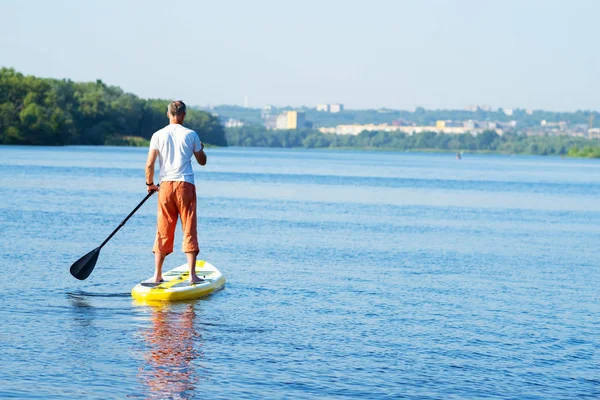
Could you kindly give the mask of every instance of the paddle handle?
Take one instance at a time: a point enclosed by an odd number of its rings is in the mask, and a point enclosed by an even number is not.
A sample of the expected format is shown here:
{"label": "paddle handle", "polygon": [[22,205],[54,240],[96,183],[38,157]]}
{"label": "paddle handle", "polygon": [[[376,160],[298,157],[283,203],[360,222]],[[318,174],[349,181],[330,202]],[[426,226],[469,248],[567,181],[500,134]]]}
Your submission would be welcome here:
{"label": "paddle handle", "polygon": [[153,191],[147,194],[147,195],[133,210],[118,226],[102,243],[97,249],[98,251],[116,234],[142,205],[153,195],[155,191]]}

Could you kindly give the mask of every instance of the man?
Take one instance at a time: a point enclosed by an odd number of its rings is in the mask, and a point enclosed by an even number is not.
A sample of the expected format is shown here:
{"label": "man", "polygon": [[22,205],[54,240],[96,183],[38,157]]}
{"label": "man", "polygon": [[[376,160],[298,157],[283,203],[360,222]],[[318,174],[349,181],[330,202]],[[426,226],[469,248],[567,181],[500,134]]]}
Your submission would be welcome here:
{"label": "man", "polygon": [[[200,165],[204,166],[207,161],[207,157],[203,150],[204,146],[196,132],[182,126],[186,113],[186,105],[181,101],[173,101],[168,106],[167,115],[169,119],[169,125],[153,134],[150,143],[148,157],[145,169],[147,192],[158,191],[157,232],[153,250],[155,257],[155,273],[153,277],[154,282],[163,282],[162,267],[166,256],[173,252],[174,240],[174,234],[178,217],[181,218],[183,233],[182,249],[186,256],[190,271],[189,279],[192,284],[201,281],[195,272],[196,259],[199,252],[197,235],[196,196],[194,177],[191,161],[193,155]],[[160,167],[160,189],[153,181],[156,158],[158,158]]]}

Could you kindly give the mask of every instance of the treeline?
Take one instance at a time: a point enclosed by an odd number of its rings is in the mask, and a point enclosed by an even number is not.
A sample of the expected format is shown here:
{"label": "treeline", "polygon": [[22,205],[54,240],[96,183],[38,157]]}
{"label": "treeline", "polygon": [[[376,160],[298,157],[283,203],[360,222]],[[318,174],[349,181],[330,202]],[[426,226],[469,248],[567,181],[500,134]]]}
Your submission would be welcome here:
{"label": "treeline", "polygon": [[[0,71],[0,144],[51,145],[99,145],[124,142],[129,144],[144,143],[130,138],[135,137],[149,139],[154,132],[167,124],[166,109],[169,101],[158,99],[144,100],[115,86],[108,86],[100,80],[93,82],[80,82],[24,76],[13,69],[3,68]],[[205,112],[188,108],[185,125],[196,131],[205,143],[222,146],[227,146],[224,129],[217,118]]]}
{"label": "treeline", "polygon": [[592,148],[599,149],[598,142],[582,138],[562,136],[527,136],[511,133],[507,133],[501,136],[494,131],[486,131],[475,136],[468,134],[455,135],[426,132],[410,135],[399,132],[374,132],[365,131],[358,135],[345,135],[323,134],[318,131],[308,130],[269,130],[259,125],[249,125],[238,128],[231,128],[226,130],[227,143],[231,146],[255,147],[306,148],[341,148],[374,149],[407,151],[412,150],[424,150],[488,152],[496,152],[510,154],[567,155],[577,155],[570,149],[585,148],[590,155],[597,154],[586,149]]}
{"label": "treeline", "polygon": [[[588,126],[591,118],[598,123],[600,119],[600,113],[588,110],[581,110],[573,112],[556,112],[540,110],[528,111],[524,109],[514,109],[512,115],[507,115],[502,110],[488,111],[479,109],[475,111],[459,110],[430,110],[419,107],[413,111],[386,109],[369,109],[361,110],[347,109],[338,113],[319,112],[314,108],[302,107],[298,108],[286,107],[273,107],[269,113],[273,116],[285,111],[295,109],[306,112],[306,119],[312,122],[315,127],[332,126],[347,124],[389,124],[394,120],[409,121],[417,125],[426,126],[435,126],[437,120],[443,120],[464,121],[468,120],[481,121],[495,121],[502,122],[517,121],[518,130],[533,127],[539,127],[541,121],[554,122],[564,121],[569,125],[580,124]],[[227,105],[215,106],[212,110],[225,118],[231,118],[254,124],[262,124],[261,109]]]}
{"label": "treeline", "polygon": [[600,158],[600,147],[596,147],[588,145],[584,145],[583,147],[579,147],[575,146],[569,149],[568,156],[574,157],[591,158]]}

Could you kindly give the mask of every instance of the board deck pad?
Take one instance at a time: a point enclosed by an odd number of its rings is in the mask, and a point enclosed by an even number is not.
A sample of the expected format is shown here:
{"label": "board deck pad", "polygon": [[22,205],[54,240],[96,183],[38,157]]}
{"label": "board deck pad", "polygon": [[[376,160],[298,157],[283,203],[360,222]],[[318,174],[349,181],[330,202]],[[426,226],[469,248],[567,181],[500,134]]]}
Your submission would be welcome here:
{"label": "board deck pad", "polygon": [[225,283],[225,278],[218,269],[211,264],[203,260],[198,260],[196,264],[196,272],[198,276],[202,281],[191,284],[189,281],[189,272],[187,264],[182,265],[163,274],[164,282],[149,282],[150,279],[141,282],[132,289],[132,296],[138,300],[148,300],[171,301],[184,300],[197,298],[205,296],[223,287]]}
{"label": "board deck pad", "polygon": [[[187,279],[187,278],[184,280],[177,280],[177,281],[174,285],[163,287],[160,288],[165,289],[169,287],[176,287],[189,286],[202,284],[211,280],[205,279],[200,279],[202,280],[194,283],[190,283]],[[140,285],[151,288],[158,287],[166,282],[141,282]]]}
{"label": "board deck pad", "polygon": [[154,287],[159,286],[159,285],[164,282],[142,282],[139,284],[145,287]]}

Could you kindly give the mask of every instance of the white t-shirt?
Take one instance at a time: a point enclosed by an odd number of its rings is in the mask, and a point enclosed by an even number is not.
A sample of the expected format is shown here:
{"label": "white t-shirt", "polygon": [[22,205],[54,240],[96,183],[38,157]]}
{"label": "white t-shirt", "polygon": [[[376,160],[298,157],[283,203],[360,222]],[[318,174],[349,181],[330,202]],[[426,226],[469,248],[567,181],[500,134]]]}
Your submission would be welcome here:
{"label": "white t-shirt", "polygon": [[160,173],[159,178],[160,181],[182,181],[194,184],[194,175],[191,162],[194,152],[201,151],[201,142],[196,132],[178,124],[170,124],[153,134],[149,145],[150,150],[158,150],[159,154]]}

